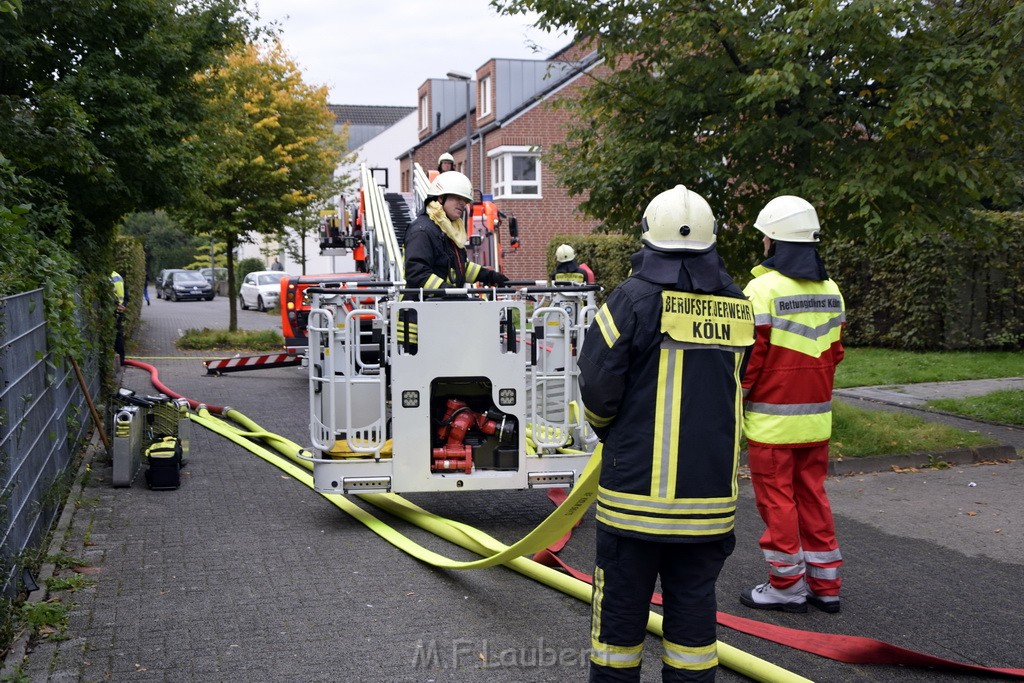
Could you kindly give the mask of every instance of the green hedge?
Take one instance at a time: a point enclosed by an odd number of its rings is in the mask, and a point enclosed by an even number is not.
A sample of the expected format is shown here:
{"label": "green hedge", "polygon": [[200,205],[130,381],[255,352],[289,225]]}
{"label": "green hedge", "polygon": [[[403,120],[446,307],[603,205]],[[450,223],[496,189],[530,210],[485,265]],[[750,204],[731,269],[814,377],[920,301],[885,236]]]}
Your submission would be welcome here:
{"label": "green hedge", "polygon": [[1019,349],[1024,347],[1024,213],[980,212],[974,216],[969,238],[955,240],[942,235],[923,237],[896,248],[873,247],[842,240],[824,244],[822,251],[831,276],[840,286],[846,300],[848,312],[847,340],[850,345],[887,347],[911,350],[946,350]]}
{"label": "green hedge", "polygon": [[135,237],[120,233],[115,236],[114,253],[115,270],[121,274],[124,279],[127,309],[124,321],[124,331],[126,339],[131,339],[138,326],[141,313],[141,308],[144,304],[143,290],[145,279],[146,258],[142,243]]}
{"label": "green hedge", "polygon": [[8,220],[0,214],[0,241],[3,245],[0,255],[0,298],[25,292],[38,288],[43,288],[48,337],[48,348],[58,360],[70,355],[83,364],[92,341],[82,336],[82,330],[104,330],[102,317],[98,313],[110,292],[109,272],[103,273],[86,269],[59,239],[37,233],[26,221]]}
{"label": "green hedge", "polygon": [[240,286],[245,276],[252,272],[262,271],[267,270],[267,266],[262,259],[255,257],[247,257],[238,262],[235,269],[235,280],[236,292]]}
{"label": "green hedge", "polygon": [[[831,277],[839,284],[847,304],[846,344],[913,350],[1012,350],[1024,348],[1024,213],[979,212],[972,217],[971,237],[959,240],[940,235],[919,238],[896,247],[831,238],[826,234],[821,251]],[[547,249],[548,270],[554,270],[554,250],[562,243],[573,245],[579,261],[588,263],[604,290],[601,300],[629,274],[629,256],[641,246],[635,236],[596,234],[592,235],[555,235]],[[736,238],[726,250],[731,264],[742,263],[751,246]],[[740,287],[750,279],[746,267],[729,266]],[[761,254],[748,254],[750,267],[761,261]]]}

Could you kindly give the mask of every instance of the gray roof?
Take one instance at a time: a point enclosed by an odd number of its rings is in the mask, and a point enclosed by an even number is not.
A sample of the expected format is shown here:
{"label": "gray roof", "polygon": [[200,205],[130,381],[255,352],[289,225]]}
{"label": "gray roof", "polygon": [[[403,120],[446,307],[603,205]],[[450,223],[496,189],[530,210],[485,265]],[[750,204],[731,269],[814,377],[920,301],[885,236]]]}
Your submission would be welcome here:
{"label": "gray roof", "polygon": [[330,110],[334,115],[336,128],[348,123],[349,129],[348,152],[362,145],[416,110],[416,107],[375,105],[340,105],[328,104]]}
{"label": "gray roof", "polygon": [[[501,125],[556,91],[569,81],[584,73],[601,59],[595,50],[576,61],[567,61],[562,59],[540,60],[516,59],[495,59],[496,87],[496,102],[495,121],[485,126],[485,130]],[[401,154],[399,158],[408,156],[453,125],[461,125],[465,117],[465,105],[459,110],[458,105],[466,100],[454,97],[455,113],[441,119],[440,126],[435,126],[429,135]],[[431,79],[441,84],[459,86],[461,82],[438,79]],[[447,91],[439,89],[434,92],[435,104],[439,95],[443,99]],[[558,56],[564,54],[572,44],[557,52]],[[475,97],[471,103],[470,111],[475,110]]]}
{"label": "gray roof", "polygon": [[329,108],[334,115],[337,124],[380,126],[388,127],[396,123],[410,113],[416,110],[416,107],[406,106],[360,105],[343,105],[329,104]]}

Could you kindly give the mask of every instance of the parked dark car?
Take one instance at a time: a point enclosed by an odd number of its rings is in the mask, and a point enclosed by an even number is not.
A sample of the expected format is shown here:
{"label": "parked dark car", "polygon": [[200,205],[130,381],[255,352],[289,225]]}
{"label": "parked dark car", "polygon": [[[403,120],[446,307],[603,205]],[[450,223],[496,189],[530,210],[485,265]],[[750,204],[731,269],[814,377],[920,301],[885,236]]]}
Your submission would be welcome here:
{"label": "parked dark car", "polygon": [[222,267],[212,268],[206,267],[208,268],[202,268],[198,270],[212,286],[214,283],[214,277],[216,277],[217,282],[220,283],[226,282],[227,278],[227,268]]}
{"label": "parked dark car", "polygon": [[155,287],[157,298],[162,298],[165,287],[166,287],[171,274],[178,272],[187,272],[186,269],[163,269],[159,273],[155,282]]}
{"label": "parked dark car", "polygon": [[171,301],[188,300],[213,300],[214,294],[212,287],[198,271],[186,271],[172,272],[163,289],[163,297]]}

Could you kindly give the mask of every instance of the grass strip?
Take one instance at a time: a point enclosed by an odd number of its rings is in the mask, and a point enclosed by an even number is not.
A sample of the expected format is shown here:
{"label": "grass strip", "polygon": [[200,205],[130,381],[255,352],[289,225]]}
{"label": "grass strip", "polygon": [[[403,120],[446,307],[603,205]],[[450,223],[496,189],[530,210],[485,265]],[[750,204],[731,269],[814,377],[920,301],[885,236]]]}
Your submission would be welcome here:
{"label": "grass strip", "polygon": [[873,348],[847,348],[845,360],[837,367],[835,386],[839,388],[866,386],[893,385],[929,382],[1015,377],[1024,377],[1024,354],[1018,352],[987,351],[939,352],[915,352]]}
{"label": "grass strip", "polygon": [[991,393],[987,395],[954,399],[936,399],[926,403],[929,407],[970,417],[982,419],[1008,424],[1024,426],[1024,391],[1016,390],[1005,390]]}
{"label": "grass strip", "polygon": [[972,432],[925,420],[914,415],[859,408],[838,400],[833,402],[833,432],[830,447],[831,458],[857,458],[881,455],[893,455],[931,452],[990,445],[998,443],[976,432]]}
{"label": "grass strip", "polygon": [[204,327],[202,330],[190,329],[186,330],[177,342],[177,348],[195,350],[240,350],[263,351],[281,351],[285,341],[279,331],[272,330],[238,330],[234,332],[222,329],[214,330]]}

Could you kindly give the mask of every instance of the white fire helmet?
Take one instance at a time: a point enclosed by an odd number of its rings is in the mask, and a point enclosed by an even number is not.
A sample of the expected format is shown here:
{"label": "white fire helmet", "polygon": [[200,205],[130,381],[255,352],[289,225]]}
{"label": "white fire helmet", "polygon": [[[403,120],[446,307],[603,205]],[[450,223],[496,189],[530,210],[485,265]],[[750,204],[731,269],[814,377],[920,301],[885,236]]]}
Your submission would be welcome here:
{"label": "white fire helmet", "polygon": [[555,258],[558,263],[565,263],[574,259],[575,257],[575,253],[573,247],[567,244],[562,244],[556,249]]}
{"label": "white fire helmet", "polygon": [[784,242],[819,242],[820,226],[815,209],[808,201],[796,196],[784,195],[772,199],[760,212],[754,224],[755,228],[773,240]]}
{"label": "white fire helmet", "polygon": [[677,186],[658,195],[650,202],[643,215],[641,241],[649,247],[658,251],[669,252],[683,251],[706,252],[715,246],[717,231],[717,223],[710,206],[703,197],[681,185]]}
{"label": "white fire helmet", "polygon": [[457,171],[448,171],[439,174],[433,181],[430,186],[428,192],[428,196],[440,197],[444,195],[454,195],[466,199],[468,203],[473,201],[473,191],[471,183],[467,176]]}
{"label": "white fire helmet", "polygon": [[454,166],[454,160],[453,156],[449,153],[445,152],[440,155],[438,159],[438,165],[445,161],[451,162]]}

